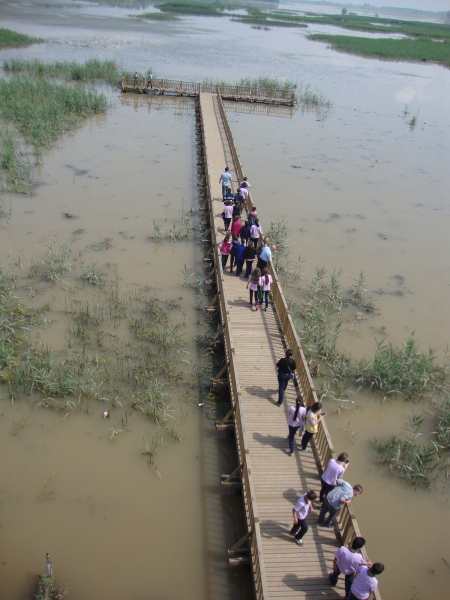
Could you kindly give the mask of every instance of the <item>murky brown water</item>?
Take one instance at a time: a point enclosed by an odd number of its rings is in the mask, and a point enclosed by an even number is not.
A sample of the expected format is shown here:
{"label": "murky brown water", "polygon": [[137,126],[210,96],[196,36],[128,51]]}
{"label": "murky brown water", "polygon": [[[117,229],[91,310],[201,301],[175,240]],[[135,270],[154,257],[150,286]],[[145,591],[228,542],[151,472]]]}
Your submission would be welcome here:
{"label": "murky brown water", "polygon": [[[125,68],[145,70],[151,64],[156,75],[200,81],[205,76],[229,79],[245,76],[274,75],[312,84],[333,100],[333,110],[324,122],[297,111],[292,118],[229,113],[232,130],[264,223],[283,217],[289,220],[292,256],[303,255],[305,281],[311,277],[316,265],[340,269],[344,288],[363,270],[376,311],[353,330],[345,329],[341,344],[357,357],[374,352],[374,337],[400,342],[413,330],[423,348],[430,344],[442,353],[449,339],[449,190],[450,72],[442,67],[367,60],[333,52],[321,44],[308,42],[301,31],[258,31],[222,19],[190,18],[174,24],[136,23],[127,17],[129,10],[94,7],[49,9],[20,2],[3,6],[3,26],[49,39],[50,44],[2,52],[2,57],[18,56],[57,59],[116,58]],[[68,581],[72,598],[248,598],[249,582],[241,572],[228,573],[223,550],[234,542],[235,500],[218,495],[218,474],[232,462],[232,445],[218,438],[198,408],[188,406],[188,417],[180,423],[183,444],[167,443],[157,461],[162,480],[144,463],[142,438],[150,435],[147,424],[134,417],[128,433],[118,434],[116,444],[110,444],[108,427],[121,427],[119,412],[107,426],[98,413],[60,413],[5,401],[1,413],[1,460],[2,544],[0,584],[10,598],[25,598],[47,550],[54,556],[57,578]],[[0,220],[0,264],[27,269],[32,256],[45,255],[44,236],[70,245],[77,269],[82,261],[99,261],[111,276],[116,263],[122,287],[152,286],[162,298],[183,298],[187,339],[198,328],[194,293],[181,286],[180,269],[184,264],[200,273],[198,249],[191,243],[153,245],[147,240],[155,219],[163,221],[167,199],[174,218],[184,197],[187,207],[194,205],[195,161],[192,111],[185,102],[166,110],[131,99],[124,107],[114,94],[109,116],[90,123],[45,158],[40,176],[44,183],[33,197],[2,197],[3,207],[13,207],[9,226]],[[383,560],[387,568],[380,581],[383,598],[442,598],[449,583],[447,531],[450,524],[447,490],[413,491],[377,468],[367,440],[398,432],[413,408],[399,401],[382,405],[368,394],[355,397],[358,408],[328,418],[336,450],[348,449],[352,459],[349,480],[364,484],[365,492],[355,508],[373,560]],[[57,348],[64,346],[63,293],[22,297],[37,307],[50,295],[58,321],[40,335]],[[405,106],[419,119],[413,132],[402,115]],[[57,468],[49,497],[40,497],[44,484]],[[91,247],[109,236],[114,246],[98,252]],[[73,278],[66,278],[69,297],[75,294]],[[62,212],[75,213],[77,220],[64,219]]]}

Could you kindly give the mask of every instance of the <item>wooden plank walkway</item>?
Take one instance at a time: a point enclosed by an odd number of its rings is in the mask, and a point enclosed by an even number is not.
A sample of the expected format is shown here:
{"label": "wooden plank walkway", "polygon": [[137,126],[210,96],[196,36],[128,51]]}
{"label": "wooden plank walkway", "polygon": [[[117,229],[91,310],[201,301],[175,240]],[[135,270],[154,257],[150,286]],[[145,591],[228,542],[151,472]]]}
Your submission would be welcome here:
{"label": "wooden plank walkway", "polygon": [[[311,489],[320,491],[320,479],[314,454],[295,452],[293,456],[288,455],[287,428],[287,409],[295,402],[295,391],[293,385],[289,383],[283,408],[276,405],[278,387],[275,363],[285,354],[284,338],[276,314],[271,304],[268,311],[252,312],[248,306],[248,293],[243,276],[239,278],[227,268],[223,276],[229,312],[229,324],[233,339],[251,464],[254,487],[254,501],[257,505],[262,539],[264,570],[270,599],[294,599],[344,598],[343,581],[334,589],[329,584],[327,574],[331,571],[334,553],[339,546],[335,532],[316,526],[317,512],[307,517],[310,528],[304,538],[304,548],[298,547],[289,533],[292,523],[292,508],[300,495]],[[223,239],[222,203],[219,179],[226,165],[233,171],[232,155],[225,135],[216,95],[202,92],[200,100],[203,118],[205,144],[207,149],[209,174],[214,194],[213,204],[214,224],[219,240]]]}

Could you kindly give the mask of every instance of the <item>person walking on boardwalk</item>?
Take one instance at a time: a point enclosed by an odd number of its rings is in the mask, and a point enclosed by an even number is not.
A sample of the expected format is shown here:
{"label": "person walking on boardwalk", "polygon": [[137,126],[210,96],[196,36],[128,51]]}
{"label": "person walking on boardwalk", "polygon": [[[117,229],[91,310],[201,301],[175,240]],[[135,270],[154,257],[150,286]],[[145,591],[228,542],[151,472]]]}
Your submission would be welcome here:
{"label": "person walking on boardwalk", "polygon": [[295,541],[298,546],[302,547],[304,543],[302,539],[308,530],[308,526],[306,519],[308,512],[314,513],[314,510],[312,506],[312,503],[317,497],[316,491],[310,490],[299,499],[292,511],[294,519],[294,524],[289,533],[294,536]]}
{"label": "person walking on boardwalk", "polygon": [[261,230],[261,228],[259,225],[259,220],[255,219],[254,223],[251,225],[250,230],[250,238],[254,245],[256,249],[258,247],[257,246]]}
{"label": "person walking on boardwalk", "polygon": [[241,243],[237,245],[236,252],[236,276],[239,277],[242,272],[245,259],[245,253],[246,247]]}
{"label": "person walking on boardwalk", "polygon": [[289,380],[293,380],[295,376],[294,372],[296,368],[296,363],[293,357],[293,351],[287,348],[285,355],[285,357],[280,359],[277,363],[278,373],[278,380],[279,386],[277,406],[281,406],[282,405],[286,388]]}
{"label": "person walking on boardwalk", "polygon": [[317,432],[320,420],[325,416],[326,412],[321,412],[322,406],[321,402],[315,402],[308,410],[306,415],[305,424],[305,431],[302,438],[302,446],[301,451],[308,451],[307,447],[309,442]]}
{"label": "person walking on boardwalk", "polygon": [[230,253],[231,246],[231,242],[230,235],[226,235],[220,246],[220,251],[222,258],[222,267],[224,271],[227,263]]}
{"label": "person walking on boardwalk", "polygon": [[245,220],[244,224],[241,229],[240,235],[242,244],[247,245],[250,235],[250,227],[247,220],[246,222]]}
{"label": "person walking on boardwalk", "polygon": [[231,233],[233,237],[240,237],[241,230],[242,228],[242,224],[238,216],[233,216],[233,220],[231,226]]}
{"label": "person walking on boardwalk", "polygon": [[377,589],[378,583],[376,576],[382,573],[385,568],[383,564],[377,561],[370,566],[363,565],[356,567],[356,577],[351,587],[349,596],[349,600],[368,600],[371,594]]}
{"label": "person walking on boardwalk", "polygon": [[152,78],[153,78],[151,70],[149,70],[148,73],[148,79],[147,88],[148,88],[152,89]]}
{"label": "person walking on boardwalk", "polygon": [[230,250],[230,273],[234,272],[233,271],[233,268],[236,263],[236,255],[239,242],[238,238],[235,236],[233,236],[231,245]]}
{"label": "person walking on boardwalk", "polygon": [[289,432],[288,438],[289,442],[289,455],[293,456],[294,450],[294,442],[295,436],[298,430],[302,430],[304,420],[306,413],[306,409],[303,405],[303,398],[301,395],[297,397],[295,406],[291,406],[289,410],[288,424]]}
{"label": "person walking on boardwalk", "polygon": [[241,187],[245,185],[245,187],[250,188],[251,186],[252,185],[248,182],[248,178],[245,176],[240,184],[241,186]]}
{"label": "person walking on boardwalk", "polygon": [[252,242],[250,241],[247,246],[246,246],[244,255],[246,266],[245,278],[247,279],[250,277],[252,270],[253,263],[256,255],[256,251]]}
{"label": "person walking on boardwalk", "polygon": [[257,213],[256,208],[257,207],[253,206],[253,210],[250,211],[248,215],[248,222],[250,227],[254,224],[258,217],[257,218]]}
{"label": "person walking on boardwalk", "polygon": [[230,172],[229,171],[229,167],[225,167],[225,171],[220,175],[219,181],[222,185],[222,199],[224,199],[227,192],[227,189],[230,185],[231,179],[232,177]]}
{"label": "person walking on boardwalk", "polygon": [[228,200],[234,201],[234,195],[230,187],[228,187],[225,195],[223,198],[223,200],[224,202]]}
{"label": "person walking on boardwalk", "polygon": [[250,288],[249,306],[252,310],[253,304],[253,293],[255,298],[255,308],[257,312],[259,310],[258,305],[258,291],[259,283],[261,276],[261,272],[257,267],[251,275],[248,280],[247,287],[246,289]]}
{"label": "person walking on boardwalk", "polygon": [[333,562],[333,570],[329,575],[329,580],[332,587],[336,586],[338,581],[339,575],[342,574],[345,576],[345,600],[349,600],[350,591],[355,575],[356,568],[362,565],[367,565],[370,567],[372,563],[367,563],[359,551],[365,544],[365,539],[362,537],[355,537],[348,548],[342,545],[335,554]]}
{"label": "person walking on boardwalk", "polygon": [[[341,479],[337,479],[337,487],[330,491],[324,500],[317,523],[319,525],[330,528],[334,528],[334,524],[338,511],[346,504],[350,504],[353,497],[356,497],[362,494],[363,490],[362,486],[358,484],[352,487],[349,483]],[[324,518],[328,513],[328,518]]]}
{"label": "person walking on boardwalk", "polygon": [[262,275],[260,281],[260,286],[262,289],[264,296],[265,307],[264,309],[266,312],[268,308],[270,289],[273,280],[272,276],[268,273],[268,269],[264,268],[262,271]]}
{"label": "person walking on boardwalk", "polygon": [[223,218],[224,222],[225,232],[228,232],[232,218],[233,212],[233,207],[231,201],[227,201],[224,208],[223,214]]}
{"label": "person walking on boardwalk", "polygon": [[321,483],[322,485],[320,493],[320,502],[323,503],[325,497],[336,485],[337,479],[341,478],[346,470],[350,461],[346,452],[339,454],[336,460],[332,458],[328,462],[327,466],[321,478]]}

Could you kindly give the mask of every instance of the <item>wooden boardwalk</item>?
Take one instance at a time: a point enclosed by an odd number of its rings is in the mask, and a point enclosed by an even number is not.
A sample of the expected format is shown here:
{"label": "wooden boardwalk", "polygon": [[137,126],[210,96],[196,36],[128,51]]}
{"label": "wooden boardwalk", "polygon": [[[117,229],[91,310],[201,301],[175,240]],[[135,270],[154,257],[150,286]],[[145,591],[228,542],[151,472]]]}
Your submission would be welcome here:
{"label": "wooden boardwalk", "polygon": [[[248,293],[243,276],[239,278],[227,268],[223,278],[228,310],[228,321],[234,345],[234,356],[241,396],[254,490],[252,500],[257,505],[262,545],[262,558],[265,574],[267,597],[275,599],[296,599],[343,598],[343,583],[334,589],[329,584],[327,575],[332,569],[333,556],[339,545],[335,532],[316,526],[317,512],[307,517],[310,528],[304,538],[304,547],[298,547],[289,533],[292,523],[292,508],[299,497],[309,489],[320,490],[320,478],[314,453],[295,452],[293,456],[288,455],[287,428],[287,408],[293,404],[296,396],[292,382],[288,387],[284,405],[280,409],[276,404],[278,387],[275,363],[283,356],[286,347],[284,337],[276,312],[271,304],[268,311],[252,312],[248,306]],[[223,240],[224,230],[221,215],[223,208],[219,178],[227,164],[234,171],[231,149],[225,134],[225,126],[220,113],[217,95],[202,92],[200,100],[210,180],[213,191],[212,210],[217,241]]]}

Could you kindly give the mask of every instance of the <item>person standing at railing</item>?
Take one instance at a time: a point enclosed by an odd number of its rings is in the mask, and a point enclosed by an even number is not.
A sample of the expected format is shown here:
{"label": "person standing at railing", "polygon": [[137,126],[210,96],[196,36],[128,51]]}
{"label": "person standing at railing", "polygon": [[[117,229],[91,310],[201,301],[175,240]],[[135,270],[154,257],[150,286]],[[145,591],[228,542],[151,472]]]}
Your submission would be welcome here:
{"label": "person standing at railing", "polygon": [[373,563],[367,563],[359,551],[365,544],[365,539],[362,537],[355,537],[349,547],[341,546],[335,554],[333,562],[333,570],[329,575],[329,580],[332,587],[336,586],[338,581],[339,575],[342,574],[345,576],[345,600],[349,600],[350,591],[355,575],[356,568],[362,565],[367,565],[370,567]]}
{"label": "person standing at railing", "polygon": [[385,568],[382,563],[376,562],[371,567],[362,565],[356,568],[356,577],[351,587],[349,598],[349,600],[368,600],[370,596],[378,587],[378,581],[375,576],[381,574]]}
{"label": "person standing at railing", "polygon": [[302,446],[301,451],[305,452],[310,450],[307,447],[311,439],[317,434],[320,421],[325,415],[325,412],[321,412],[322,406],[321,402],[315,402],[308,410],[306,417],[305,426],[305,430],[304,434],[302,438]]}
{"label": "person standing at railing", "polygon": [[248,178],[246,176],[242,178],[244,179],[243,180],[240,184],[241,187],[245,185],[246,188],[250,188],[251,186],[252,185],[248,182]]}
{"label": "person standing at railing", "polygon": [[[363,492],[362,486],[358,484],[352,487],[349,483],[341,479],[337,479],[337,487],[328,493],[324,500],[318,519],[317,524],[331,529],[334,528],[334,524],[338,511],[345,505],[349,505],[354,497],[360,496]],[[328,518],[324,518],[328,513]]]}
{"label": "person standing at railing", "polygon": [[305,416],[306,416],[306,409],[303,405],[303,397],[300,395],[296,400],[296,405],[290,407],[289,412],[288,423],[289,433],[288,437],[289,443],[289,455],[293,456],[294,450],[294,441],[297,431],[302,430]]}
{"label": "person standing at railing", "polygon": [[268,267],[272,261],[273,255],[272,253],[276,251],[276,245],[269,246],[268,244],[263,247],[258,258],[258,267],[262,270]]}
{"label": "person standing at railing", "polygon": [[302,547],[304,543],[302,539],[308,530],[308,526],[306,519],[309,511],[314,512],[312,505],[312,503],[317,497],[316,491],[310,490],[299,499],[292,511],[294,519],[294,524],[289,533],[294,536],[295,541],[298,546]]}
{"label": "person standing at railing", "polygon": [[137,87],[138,83],[138,73],[139,72],[135,71],[134,78],[134,87]]}
{"label": "person standing at railing", "polygon": [[221,174],[219,180],[219,185],[221,182],[222,186],[222,197],[224,200],[227,189],[230,185],[231,179],[232,177],[230,172],[229,171],[229,167],[225,167],[225,171]]}
{"label": "person standing at railing", "polygon": [[328,462],[327,466],[321,478],[321,483],[322,485],[320,493],[320,502],[323,503],[325,497],[336,485],[337,479],[341,479],[350,462],[347,453],[344,452],[339,455],[336,460],[332,458]]}
{"label": "person standing at railing", "polygon": [[149,69],[148,73],[148,77],[147,88],[153,89],[152,88],[152,73]]}
{"label": "person standing at railing", "polygon": [[293,357],[293,351],[287,348],[285,355],[285,357],[280,359],[277,363],[278,373],[278,378],[279,388],[277,405],[280,406],[282,405],[286,388],[290,380],[294,380],[295,376],[296,363]]}

